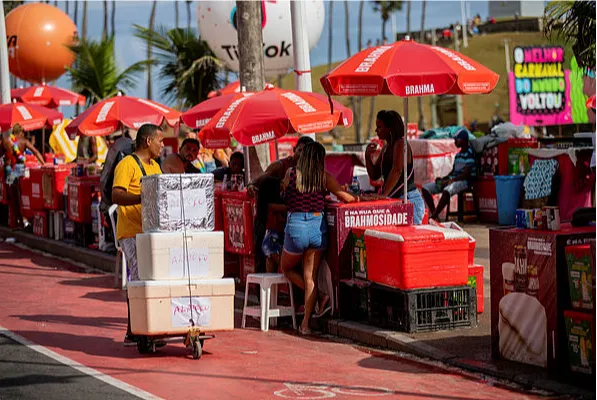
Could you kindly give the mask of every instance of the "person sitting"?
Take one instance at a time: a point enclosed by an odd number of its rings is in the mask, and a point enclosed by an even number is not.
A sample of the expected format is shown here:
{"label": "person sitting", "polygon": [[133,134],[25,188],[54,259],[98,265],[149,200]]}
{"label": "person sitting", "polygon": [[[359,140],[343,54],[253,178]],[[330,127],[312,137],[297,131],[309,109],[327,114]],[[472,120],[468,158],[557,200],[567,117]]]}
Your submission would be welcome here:
{"label": "person sitting", "polygon": [[[455,137],[455,144],[460,150],[455,157],[453,168],[449,175],[426,184],[422,188],[423,196],[431,213],[430,218],[437,219],[439,215],[448,204],[450,200],[451,196],[455,195],[470,188],[473,181],[476,175],[476,162],[474,150],[469,146],[469,139],[467,131],[461,130]],[[442,194],[437,206],[434,205],[433,194],[438,194]]]}
{"label": "person sitting", "polygon": [[[288,170],[282,184],[283,194],[288,210],[283,249],[281,259],[281,270],[292,283],[305,291],[305,314],[299,329],[300,334],[311,334],[309,326],[316,302],[319,296],[319,316],[330,310],[330,297],[317,290],[318,271],[321,260],[328,244],[328,230],[327,221],[324,216],[325,198],[328,192],[332,193],[342,201],[349,203],[360,199],[344,191],[334,177],[324,169],[326,149],[319,143],[314,142],[304,146],[296,165]],[[302,262],[303,269],[302,274],[295,269]]]}
{"label": "person sitting", "polygon": [[[376,126],[376,132],[379,138],[385,142],[380,155],[374,163],[373,156],[377,148],[377,143],[371,143],[366,147],[365,157],[367,172],[371,180],[375,181],[383,177],[384,181],[381,194],[386,197],[398,199],[403,198],[404,192],[404,123],[401,116],[396,111],[388,110],[383,110],[377,113]],[[425,204],[415,184],[412,151],[407,143],[408,154],[407,169],[407,201],[412,202],[414,207],[414,224],[421,224],[425,211]]]}
{"label": "person sitting", "polygon": [[197,139],[187,138],[182,143],[178,154],[175,153],[168,155],[162,164],[162,169],[164,173],[174,174],[193,173],[199,173],[203,172],[192,163],[197,159],[199,153],[200,145]]}
{"label": "person sitting", "polygon": [[242,152],[234,152],[230,157],[229,167],[224,167],[216,168],[213,172],[215,181],[223,182],[225,179],[230,182],[232,175],[244,175],[244,156]]}

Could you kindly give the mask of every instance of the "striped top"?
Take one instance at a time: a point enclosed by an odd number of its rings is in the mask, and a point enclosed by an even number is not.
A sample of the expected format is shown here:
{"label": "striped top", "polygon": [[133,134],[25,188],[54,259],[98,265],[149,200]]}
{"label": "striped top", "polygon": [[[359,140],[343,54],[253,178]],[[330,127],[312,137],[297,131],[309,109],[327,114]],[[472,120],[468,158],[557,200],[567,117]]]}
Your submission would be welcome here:
{"label": "striped top", "polygon": [[454,178],[461,174],[466,167],[471,168],[471,172],[469,182],[473,180],[476,176],[476,161],[475,154],[470,146],[457,153],[455,157],[453,170],[451,174],[450,173],[450,178]]}
{"label": "striped top", "polygon": [[289,212],[323,212],[325,207],[325,197],[327,193],[326,191],[322,191],[309,193],[300,193],[296,187],[296,172],[295,168],[290,168],[290,181],[284,193],[284,197]]}

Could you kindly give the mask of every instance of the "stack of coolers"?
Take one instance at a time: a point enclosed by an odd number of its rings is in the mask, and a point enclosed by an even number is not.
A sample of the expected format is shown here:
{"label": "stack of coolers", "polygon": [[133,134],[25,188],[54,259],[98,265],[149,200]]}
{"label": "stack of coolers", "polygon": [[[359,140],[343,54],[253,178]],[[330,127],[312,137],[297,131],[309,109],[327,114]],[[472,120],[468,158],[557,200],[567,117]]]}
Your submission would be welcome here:
{"label": "stack of coolers", "polygon": [[192,325],[204,332],[232,330],[234,326],[234,279],[222,279],[224,271],[224,232],[214,232],[214,179],[212,174],[195,174],[189,175],[166,174],[142,177],[142,204],[143,234],[136,235],[139,280],[128,282],[128,295],[131,313],[131,329],[134,334],[153,336],[186,334]]}
{"label": "stack of coolers", "polygon": [[590,244],[567,246],[565,250],[568,269],[570,300],[569,306],[564,312],[568,350],[569,370],[575,373],[595,374],[595,255],[595,239]]}
{"label": "stack of coolers", "polygon": [[367,320],[370,324],[407,332],[415,332],[476,326],[478,310],[477,306],[482,300],[483,267],[474,267],[474,240],[454,223],[447,226],[426,225],[410,226],[392,226],[369,228],[353,228],[351,233],[353,244],[353,279],[340,281],[340,317],[353,320]]}

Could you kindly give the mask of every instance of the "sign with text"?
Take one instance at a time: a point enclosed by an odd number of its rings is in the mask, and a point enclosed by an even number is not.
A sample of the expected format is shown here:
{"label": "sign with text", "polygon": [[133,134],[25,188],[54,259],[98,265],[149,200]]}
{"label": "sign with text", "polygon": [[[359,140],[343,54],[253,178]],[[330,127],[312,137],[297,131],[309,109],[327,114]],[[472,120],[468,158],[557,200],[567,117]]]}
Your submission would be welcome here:
{"label": "sign with text", "polygon": [[186,255],[183,248],[170,248],[170,261],[169,276],[175,278],[185,278],[189,276],[196,278],[197,277],[207,277],[209,274],[209,249],[205,248],[187,248]]}
{"label": "sign with text", "polygon": [[181,297],[179,298],[171,298],[172,324],[172,328],[186,327],[191,325],[190,323],[191,317],[195,326],[204,327],[210,325],[211,309],[211,298],[195,297]]}
{"label": "sign with text", "polygon": [[206,190],[203,188],[187,190],[183,192],[177,191],[167,191],[168,211],[168,217],[170,221],[182,220],[181,196],[184,207],[184,220],[202,219],[206,218],[206,206],[207,202],[206,195]]}

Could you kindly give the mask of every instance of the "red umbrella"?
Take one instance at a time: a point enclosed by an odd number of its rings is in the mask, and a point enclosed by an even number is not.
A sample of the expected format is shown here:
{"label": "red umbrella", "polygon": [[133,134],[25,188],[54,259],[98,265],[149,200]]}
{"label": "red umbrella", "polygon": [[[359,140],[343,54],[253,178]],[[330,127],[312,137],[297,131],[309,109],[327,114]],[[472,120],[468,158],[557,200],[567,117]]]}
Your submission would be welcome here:
{"label": "red umbrella", "polygon": [[[387,94],[405,97],[404,106],[404,137],[405,145],[407,140],[408,98],[417,96],[447,94],[489,94],[496,86],[499,75],[467,57],[449,49],[417,43],[407,38],[393,44],[374,47],[360,52],[349,58],[329,73],[321,78],[321,84],[328,95],[359,96],[371,96]],[[407,146],[404,145],[404,187],[407,188]],[[405,202],[407,198],[405,191],[404,196]]]}
{"label": "red umbrella", "polygon": [[17,123],[22,126],[25,131],[35,130],[45,128],[50,128],[54,125],[59,124],[63,119],[63,114],[55,110],[40,106],[14,102],[13,103],[3,104],[0,105],[0,131],[5,131],[11,128]]}
{"label": "red umbrella", "polygon": [[16,99],[24,103],[44,106],[52,108],[56,108],[59,106],[68,105],[68,106],[77,104],[81,105],[85,105],[85,97],[69,90],[54,86],[39,85],[25,88],[13,89],[11,91],[11,98]]}
{"label": "red umbrella", "polygon": [[[215,91],[212,91],[208,93],[208,99],[210,99],[217,96],[239,93],[241,92],[240,81],[236,81],[229,84],[223,88],[219,90]],[[272,88],[274,87],[271,83],[266,83],[264,88]]]}
{"label": "red umbrella", "polygon": [[359,96],[371,96],[383,94],[390,94],[402,97],[412,97],[425,95],[454,94],[481,94],[490,93],[496,86],[499,75],[467,57],[446,48],[416,43],[408,38],[390,45],[385,45],[363,50],[345,61],[321,79],[322,86],[328,95]]}
{"label": "red umbrella", "polygon": [[72,140],[78,135],[95,136],[105,136],[114,132],[122,126],[133,129],[137,129],[144,124],[148,123],[161,126],[164,121],[170,126],[174,126],[178,121],[180,117],[180,112],[152,101],[144,99],[127,96],[118,95],[118,96],[103,100],[87,109],[71,122],[65,129]]}
{"label": "red umbrella", "polygon": [[293,91],[288,91],[277,88],[270,88],[256,93],[240,93],[231,97],[228,105],[220,110],[200,132],[200,138],[204,146],[208,148],[221,148],[230,146],[230,134],[241,144],[247,146],[253,146],[274,140],[288,133],[314,133],[328,131],[339,125],[347,127],[352,124],[352,112],[347,108],[334,101],[334,109],[331,113],[328,99],[323,95],[309,92]]}
{"label": "red umbrella", "polygon": [[[233,93],[231,94],[225,94],[208,99],[193,107],[185,112],[181,116],[181,121],[190,128],[197,129],[203,128],[210,120],[214,116],[222,109],[228,106],[235,99],[239,97],[239,93]],[[253,93],[245,93],[243,95],[249,95]]]}

